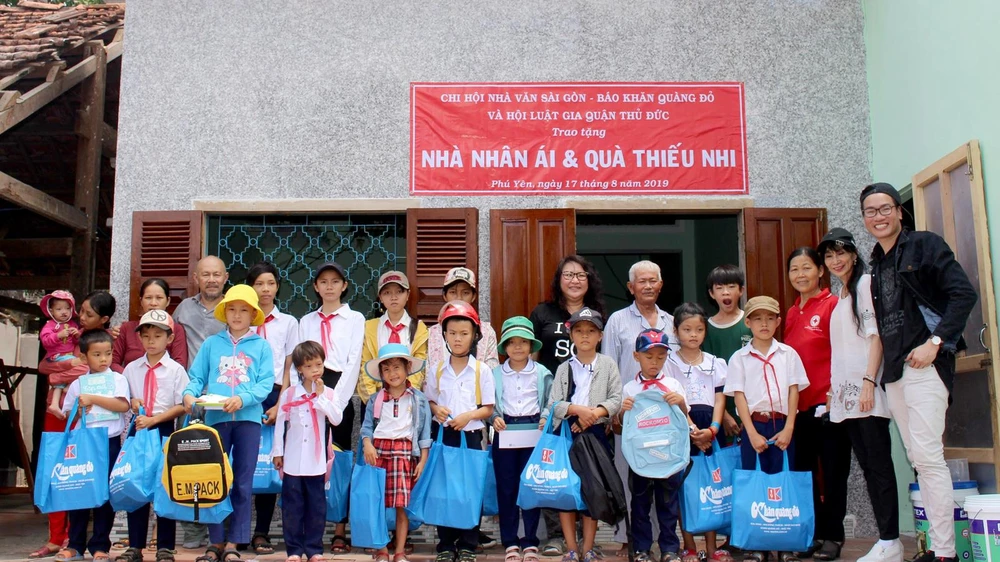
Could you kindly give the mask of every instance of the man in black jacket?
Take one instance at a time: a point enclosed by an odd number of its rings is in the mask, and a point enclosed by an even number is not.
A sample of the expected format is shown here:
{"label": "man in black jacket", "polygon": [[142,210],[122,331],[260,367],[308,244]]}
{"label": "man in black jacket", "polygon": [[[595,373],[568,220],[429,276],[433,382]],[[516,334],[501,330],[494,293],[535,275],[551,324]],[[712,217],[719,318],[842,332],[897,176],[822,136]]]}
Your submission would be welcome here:
{"label": "man in black jacket", "polygon": [[[943,432],[955,371],[955,353],[966,349],[962,335],[978,295],[945,241],[936,234],[924,231],[910,232],[902,228],[901,200],[898,191],[887,183],[876,183],[863,188],[860,199],[866,228],[878,240],[872,254],[872,295],[884,356],[884,364],[880,382],[885,387],[889,408],[902,436],[908,457],[916,472],[928,521],[931,549],[913,562],[955,561],[952,481],[944,458]],[[858,562],[897,562],[903,558],[897,548],[876,546]],[[866,379],[864,384],[877,384],[874,380]]]}

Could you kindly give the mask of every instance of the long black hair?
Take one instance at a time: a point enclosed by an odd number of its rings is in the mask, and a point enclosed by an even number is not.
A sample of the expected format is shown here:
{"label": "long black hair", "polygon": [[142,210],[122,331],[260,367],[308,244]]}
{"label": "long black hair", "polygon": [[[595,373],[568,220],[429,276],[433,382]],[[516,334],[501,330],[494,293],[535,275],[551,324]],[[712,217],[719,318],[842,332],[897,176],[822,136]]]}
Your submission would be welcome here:
{"label": "long black hair", "polygon": [[573,262],[579,264],[587,274],[588,282],[588,288],[584,296],[584,306],[596,311],[606,320],[602,283],[593,264],[583,257],[575,254],[565,257],[560,261],[554,273],[551,286],[552,303],[556,304],[561,310],[566,310],[566,305],[560,282],[563,269],[567,263]]}
{"label": "long black hair", "polygon": [[[116,311],[116,300],[108,291],[98,290],[87,295],[83,302],[89,302],[90,306],[99,317],[113,317]],[[103,325],[105,329],[110,328],[110,320]]]}
{"label": "long black hair", "polygon": [[850,244],[827,244],[824,251],[841,249],[853,255],[852,269],[849,277],[845,284],[852,301],[852,314],[858,335],[863,335],[862,328],[862,321],[858,296],[858,286],[862,276],[866,273],[866,268],[864,260],[860,259],[857,248]]}

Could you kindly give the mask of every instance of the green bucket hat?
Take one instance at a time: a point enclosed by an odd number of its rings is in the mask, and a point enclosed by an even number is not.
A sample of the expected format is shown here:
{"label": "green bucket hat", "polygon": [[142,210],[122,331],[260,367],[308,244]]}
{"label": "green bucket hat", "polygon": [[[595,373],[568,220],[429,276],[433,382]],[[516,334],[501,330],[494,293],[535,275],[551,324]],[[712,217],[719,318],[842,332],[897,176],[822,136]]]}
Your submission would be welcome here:
{"label": "green bucket hat", "polygon": [[516,316],[507,319],[503,324],[498,344],[498,354],[506,356],[505,345],[512,337],[520,337],[529,341],[532,343],[532,353],[538,352],[542,347],[542,342],[538,340],[534,337],[534,328],[532,322],[527,318],[523,316]]}

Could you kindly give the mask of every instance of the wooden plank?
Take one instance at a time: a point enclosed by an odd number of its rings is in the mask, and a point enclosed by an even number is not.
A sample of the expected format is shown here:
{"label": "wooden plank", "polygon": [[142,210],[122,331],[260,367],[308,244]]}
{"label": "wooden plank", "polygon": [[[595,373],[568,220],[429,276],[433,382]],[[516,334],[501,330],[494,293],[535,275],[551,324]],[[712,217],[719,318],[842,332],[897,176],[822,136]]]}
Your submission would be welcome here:
{"label": "wooden plank", "polygon": [[14,259],[22,259],[56,257],[67,257],[71,255],[73,238],[27,238],[23,239],[0,239],[0,254],[7,258]]}
{"label": "wooden plank", "polygon": [[69,286],[69,275],[61,275],[59,276],[0,276],[0,290],[50,290],[63,289]]}
{"label": "wooden plank", "polygon": [[112,158],[116,156],[117,144],[117,133],[116,129],[107,123],[103,123],[102,132],[102,152],[107,156]]}
{"label": "wooden plank", "polygon": [[87,216],[79,210],[57,199],[4,173],[0,172],[0,198],[8,201],[58,223],[80,230],[85,230],[88,225]]}
{"label": "wooden plank", "polygon": [[26,76],[31,72],[32,68],[23,68],[13,74],[0,78],[0,90],[3,90],[20,80],[22,78]]}
{"label": "wooden plank", "polygon": [[20,313],[25,314],[38,318],[44,318],[40,308],[37,303],[31,303],[10,297],[0,295],[0,308],[8,310],[16,311]]}
{"label": "wooden plank", "polygon": [[912,183],[914,194],[917,192],[917,187],[923,187],[937,179],[938,174],[944,172],[948,172],[964,163],[968,155],[968,149],[965,143],[951,152],[945,155],[924,169],[917,173],[912,178]]}
{"label": "wooden plank", "polygon": [[993,464],[993,448],[970,448],[944,447],[944,455],[946,459],[968,459],[969,463],[974,463]]}
{"label": "wooden plank", "polygon": [[[957,232],[955,222],[954,209],[954,205],[952,197],[951,176],[947,173],[939,173],[940,183],[940,207],[942,215],[942,236],[955,253],[957,260],[961,261],[960,250],[957,244]],[[963,162],[965,158],[963,155]]]}
{"label": "wooden plank", "polygon": [[107,57],[107,61],[108,63],[122,56],[124,44],[123,40],[124,36],[124,29],[119,27],[113,39],[109,44],[105,46],[105,50]]}
{"label": "wooden plank", "polygon": [[7,109],[15,105],[20,96],[20,92],[13,90],[7,91],[0,91],[0,111]]}
{"label": "wooden plank", "polygon": [[29,0],[20,0],[17,5],[20,7],[53,11],[63,10],[62,4],[52,4],[45,2],[41,2]]}
{"label": "wooden plank", "polygon": [[565,207],[579,211],[621,214],[635,213],[638,208],[644,211],[665,211],[694,213],[692,214],[726,212],[735,213],[743,209],[753,207],[755,202],[749,197],[714,197],[710,198],[684,197],[672,197],[625,197],[613,199],[607,199],[592,197],[570,197],[565,200]]}
{"label": "wooden plank", "polygon": [[23,94],[14,107],[0,111],[0,134],[10,129],[46,105],[96,71],[97,65],[96,57],[92,56],[83,59],[76,65],[64,72],[59,73],[58,77],[51,81],[46,82]]}
{"label": "wooden plank", "polygon": [[90,41],[85,46],[85,56],[94,56],[97,62],[97,69],[80,84],[80,107],[75,128],[78,135],[76,164],[74,206],[84,212],[88,219],[86,229],[75,237],[70,266],[72,281],[71,290],[76,294],[88,294],[93,288],[95,262],[94,257],[99,200],[100,168],[105,129],[106,56],[103,41]]}

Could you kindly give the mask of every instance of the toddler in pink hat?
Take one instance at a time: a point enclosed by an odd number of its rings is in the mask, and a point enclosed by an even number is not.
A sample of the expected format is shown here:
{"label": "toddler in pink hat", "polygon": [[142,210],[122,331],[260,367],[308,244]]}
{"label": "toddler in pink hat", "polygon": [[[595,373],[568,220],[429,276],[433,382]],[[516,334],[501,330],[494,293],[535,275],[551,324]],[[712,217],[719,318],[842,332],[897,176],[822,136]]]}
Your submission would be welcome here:
{"label": "toddler in pink hat", "polygon": [[[43,327],[40,334],[40,340],[46,352],[44,360],[52,362],[69,361],[75,358],[74,352],[81,332],[80,327],[75,319],[76,313],[74,296],[68,291],[58,290],[44,296],[39,304],[48,320]],[[60,408],[61,395],[66,385],[53,385],[53,398],[47,410],[61,420],[65,417]]]}

